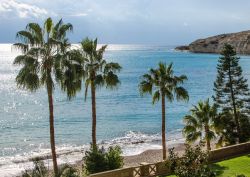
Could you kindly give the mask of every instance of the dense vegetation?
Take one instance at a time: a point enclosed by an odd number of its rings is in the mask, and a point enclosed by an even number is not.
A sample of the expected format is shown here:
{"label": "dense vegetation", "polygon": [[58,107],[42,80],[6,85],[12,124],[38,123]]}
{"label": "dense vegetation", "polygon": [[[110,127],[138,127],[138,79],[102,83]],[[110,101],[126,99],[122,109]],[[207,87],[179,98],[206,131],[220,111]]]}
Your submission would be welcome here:
{"label": "dense vegetation", "polygon": [[121,155],[122,152],[119,146],[111,147],[110,146],[106,152],[104,148],[100,148],[99,150],[98,146],[92,146],[92,148],[88,151],[86,151],[84,159],[85,164],[84,168],[87,173],[90,174],[104,171],[117,169],[123,167],[123,158]]}
{"label": "dense vegetation", "polygon": [[194,147],[189,146],[191,145],[186,145],[185,151],[183,155],[181,156],[174,152],[174,149],[170,149],[169,154],[169,158],[167,162],[167,164],[170,168],[173,173],[174,174],[179,177],[215,177],[215,173],[210,169],[208,161],[209,154],[205,151],[202,151],[202,145],[198,145]]}
{"label": "dense vegetation", "polygon": [[191,110],[191,115],[188,115],[184,117],[185,126],[183,129],[183,133],[185,134],[187,143],[188,142],[194,142],[199,138],[202,142],[203,140],[206,142],[207,150],[211,150],[211,142],[215,137],[215,132],[213,131],[214,125],[214,119],[216,118],[217,114],[217,109],[214,104],[211,106],[208,99],[204,102],[200,101],[197,106],[194,106]]}
{"label": "dense vegetation", "polygon": [[[209,164],[209,168],[214,172],[217,177],[246,177],[250,176],[250,170],[249,166],[250,162],[250,158],[249,155],[245,155],[245,156],[238,157],[226,160],[212,164]],[[167,176],[170,177],[176,177],[176,175],[170,175],[172,176]]]}
{"label": "dense vegetation", "polygon": [[215,94],[213,97],[214,101],[213,105],[209,105],[209,101],[204,102],[200,101],[197,106],[191,109],[191,114],[184,117],[185,126],[183,132],[186,137],[187,142],[193,142],[198,139],[206,141],[208,150],[211,150],[210,143],[211,139],[217,139],[216,145],[221,146],[230,145],[242,142],[247,142],[250,138],[250,116],[249,112],[250,100],[250,92],[247,84],[247,80],[242,75],[242,70],[239,64],[239,60],[240,58],[236,56],[236,53],[233,47],[229,45],[225,45],[220,58],[218,62],[217,71],[217,78],[214,84],[214,88]]}
{"label": "dense vegetation", "polygon": [[[17,32],[17,37],[20,42],[13,45],[21,50],[22,54],[16,57],[13,64],[21,66],[20,70],[16,77],[17,86],[32,92],[43,86],[47,89],[49,113],[50,137],[51,151],[53,163],[54,176],[75,177],[79,176],[78,172],[72,167],[66,165],[58,169],[54,128],[54,118],[53,93],[56,83],[66,93],[69,99],[73,97],[82,89],[82,85],[85,84],[85,100],[88,93],[89,86],[91,91],[92,111],[92,142],[91,149],[86,152],[84,159],[85,163],[84,168],[88,173],[92,173],[119,168],[123,166],[123,159],[121,156],[121,149],[118,147],[111,147],[106,151],[102,148],[98,148],[96,137],[96,126],[97,122],[96,111],[96,94],[97,88],[105,87],[112,89],[117,87],[120,83],[118,75],[122,67],[118,63],[108,62],[103,58],[107,45],[98,47],[97,39],[93,40],[86,38],[80,43],[80,47],[76,49],[72,49],[66,34],[74,29],[70,23],[66,24],[61,20],[54,24],[51,18],[47,18],[42,26],[36,23],[28,23],[25,30]],[[207,151],[211,150],[211,140],[218,139],[217,145],[222,146],[248,141],[250,137],[250,92],[248,88],[247,81],[242,75],[242,70],[239,64],[239,60],[233,47],[229,45],[225,45],[220,58],[217,68],[218,72],[214,87],[215,94],[213,97],[214,103],[210,103],[209,99],[200,102],[190,110],[190,114],[184,117],[184,125],[183,133],[186,137],[187,142],[191,143],[199,140],[206,143]],[[188,91],[182,86],[187,79],[186,75],[174,76],[173,64],[167,64],[160,62],[156,69],[150,69],[149,72],[143,75],[139,84],[139,90],[141,95],[148,94],[152,95],[152,100],[153,104],[161,100],[162,120],[162,128],[161,126],[162,139],[163,159],[166,160],[166,100],[170,103],[175,100],[189,101]],[[214,176],[207,164],[207,155],[198,147],[193,148],[187,145],[184,156],[180,158],[171,150],[170,155],[171,167],[177,176]],[[23,174],[23,177],[36,177],[50,175],[42,162],[36,160],[34,163],[34,169]]]}
{"label": "dense vegetation", "polygon": [[[236,56],[236,52],[232,46],[227,44],[225,45],[218,62],[217,69],[217,78],[214,84],[214,88],[215,94],[213,97],[216,105],[221,111],[221,115],[219,119],[222,119],[220,124],[222,126],[228,121],[232,123],[221,128],[225,131],[219,133],[221,143],[225,143],[226,145],[233,144],[239,142],[243,142],[249,139],[250,135],[250,128],[249,130],[250,123],[249,119],[250,115],[250,93],[247,82],[247,79],[244,78],[242,74],[242,69],[239,63],[240,58]],[[225,136],[225,134],[230,134],[230,136]],[[226,121],[222,120],[227,119]]]}

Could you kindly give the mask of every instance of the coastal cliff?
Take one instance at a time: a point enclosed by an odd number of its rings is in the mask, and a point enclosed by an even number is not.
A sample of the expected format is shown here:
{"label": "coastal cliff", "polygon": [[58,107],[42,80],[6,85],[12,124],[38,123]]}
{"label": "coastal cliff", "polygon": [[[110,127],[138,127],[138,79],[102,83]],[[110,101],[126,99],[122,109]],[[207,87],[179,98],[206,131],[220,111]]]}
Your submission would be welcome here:
{"label": "coastal cliff", "polygon": [[[220,53],[221,50],[226,43],[231,45],[235,47],[237,53],[240,54],[250,54],[250,30],[248,31],[244,31],[236,33],[223,34],[210,37],[202,39],[199,39],[186,46],[185,50],[187,50],[187,48],[190,52],[197,53]],[[181,50],[185,47],[183,46],[179,46],[181,47],[176,47],[176,50]]]}

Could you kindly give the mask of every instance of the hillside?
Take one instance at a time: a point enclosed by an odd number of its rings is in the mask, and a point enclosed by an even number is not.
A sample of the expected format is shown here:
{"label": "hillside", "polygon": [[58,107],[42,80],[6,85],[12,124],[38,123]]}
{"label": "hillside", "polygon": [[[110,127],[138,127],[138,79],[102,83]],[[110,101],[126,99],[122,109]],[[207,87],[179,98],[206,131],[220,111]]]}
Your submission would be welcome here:
{"label": "hillside", "polygon": [[[236,52],[239,54],[250,54],[250,30],[248,31],[244,31],[236,33],[223,34],[210,37],[202,39],[199,39],[186,46],[185,50],[187,50],[187,48],[190,52],[199,53],[220,53],[220,52],[222,48],[226,43],[230,44],[236,48]],[[183,50],[184,47],[182,46],[178,47],[177,46],[176,50]]]}

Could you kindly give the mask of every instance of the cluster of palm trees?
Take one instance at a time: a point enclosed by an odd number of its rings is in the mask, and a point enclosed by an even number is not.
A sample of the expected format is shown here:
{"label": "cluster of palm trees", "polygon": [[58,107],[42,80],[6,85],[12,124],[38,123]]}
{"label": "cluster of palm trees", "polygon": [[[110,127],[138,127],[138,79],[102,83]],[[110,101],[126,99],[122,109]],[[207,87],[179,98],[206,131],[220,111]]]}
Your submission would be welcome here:
{"label": "cluster of palm trees", "polygon": [[107,62],[103,57],[103,55],[107,46],[97,47],[97,40],[91,40],[87,38],[80,43],[80,48],[76,49],[71,49],[71,45],[68,40],[67,34],[73,30],[73,26],[69,23],[65,24],[60,19],[55,25],[50,17],[44,21],[43,27],[36,23],[29,23],[24,30],[18,32],[17,37],[20,41],[19,43],[15,43],[14,46],[18,49],[22,51],[22,55],[17,56],[14,61],[14,65],[22,65],[16,77],[16,80],[18,87],[29,90],[33,92],[43,86],[46,88],[48,97],[49,107],[50,140],[54,173],[57,177],[58,171],[55,143],[54,122],[53,92],[56,84],[60,86],[62,90],[66,92],[69,99],[75,96],[81,89],[83,81],[85,84],[85,101],[90,86],[92,102],[92,146],[96,146],[96,88],[104,86],[111,89],[117,86],[120,82],[118,77],[116,74],[121,70],[121,66],[117,63]]}
{"label": "cluster of palm trees", "polygon": [[[61,20],[54,24],[51,18],[47,18],[42,27],[36,23],[28,23],[25,30],[17,32],[17,38],[21,41],[13,45],[22,51],[22,54],[16,57],[14,61],[14,65],[21,65],[20,71],[16,77],[18,87],[29,90],[33,92],[43,86],[46,87],[49,106],[50,140],[54,173],[57,177],[58,169],[55,142],[53,100],[53,92],[56,84],[59,85],[62,91],[66,92],[69,99],[73,98],[82,89],[82,85],[85,85],[85,100],[86,100],[89,88],[91,93],[92,109],[92,146],[97,147],[96,132],[96,88],[105,87],[111,89],[115,88],[119,85],[120,81],[117,75],[120,71],[121,67],[118,63],[108,62],[103,58],[107,45],[98,47],[97,39],[91,40],[87,38],[82,41],[77,49],[73,49],[67,38],[67,34],[73,30],[73,26],[69,23],[66,24]],[[174,100],[181,101],[188,101],[189,97],[187,90],[182,86],[187,79],[185,75],[175,76],[173,69],[173,63],[167,65],[161,61],[156,69],[150,69],[148,73],[143,75],[139,84],[139,90],[142,96],[146,94],[152,95],[152,102],[153,104],[161,100],[162,116],[162,151],[163,159],[166,160],[166,134],[165,130],[166,120],[166,100],[170,103]],[[207,149],[211,151],[211,140],[215,137],[214,126],[214,119],[217,115],[217,111],[216,106],[210,104],[208,99],[204,102],[200,102],[191,109],[191,114],[184,117],[185,126],[183,132],[188,142],[196,141],[199,138],[206,141]]]}
{"label": "cluster of palm trees", "polygon": [[[96,89],[104,86],[111,89],[117,87],[120,82],[117,73],[121,70],[121,66],[117,63],[109,62],[102,58],[108,45],[97,47],[97,39],[91,40],[87,38],[80,43],[80,47],[76,49],[72,49],[67,37],[67,34],[73,30],[73,26],[69,23],[65,24],[61,19],[55,25],[51,18],[47,18],[44,23],[42,28],[38,23],[29,23],[24,30],[17,32],[17,38],[20,42],[13,45],[23,53],[15,58],[14,64],[22,66],[16,77],[17,86],[32,92],[43,86],[46,87],[49,106],[50,140],[54,173],[57,177],[58,171],[57,158],[55,144],[54,122],[53,91],[57,83],[63,91],[66,92],[69,99],[73,98],[82,89],[83,81],[85,85],[85,101],[87,96],[89,87],[91,92],[92,108],[92,146],[97,146],[96,133]],[[148,74],[143,75],[142,79],[139,85],[139,90],[142,95],[146,93],[153,94],[153,104],[161,99],[162,103],[162,135],[163,159],[166,159],[165,117],[165,98],[171,103],[175,98],[178,100],[188,100],[188,93],[181,85],[187,78],[185,75],[175,76],[173,72],[173,64],[167,65],[163,63],[159,63],[158,69],[151,69]]]}

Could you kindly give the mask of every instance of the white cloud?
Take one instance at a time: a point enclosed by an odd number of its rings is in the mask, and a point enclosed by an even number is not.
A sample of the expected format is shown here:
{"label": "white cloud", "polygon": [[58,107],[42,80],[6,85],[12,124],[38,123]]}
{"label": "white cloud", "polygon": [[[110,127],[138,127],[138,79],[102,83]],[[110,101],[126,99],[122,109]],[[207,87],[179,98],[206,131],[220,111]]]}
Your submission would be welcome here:
{"label": "white cloud", "polygon": [[85,13],[77,13],[73,14],[69,15],[69,16],[80,17],[87,16],[89,14]]}
{"label": "white cloud", "polygon": [[49,12],[46,9],[37,7],[37,6],[25,3],[18,2],[17,0],[0,0],[0,16],[9,17],[29,18],[32,17],[38,18],[39,17],[48,16]]}

